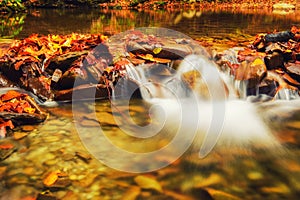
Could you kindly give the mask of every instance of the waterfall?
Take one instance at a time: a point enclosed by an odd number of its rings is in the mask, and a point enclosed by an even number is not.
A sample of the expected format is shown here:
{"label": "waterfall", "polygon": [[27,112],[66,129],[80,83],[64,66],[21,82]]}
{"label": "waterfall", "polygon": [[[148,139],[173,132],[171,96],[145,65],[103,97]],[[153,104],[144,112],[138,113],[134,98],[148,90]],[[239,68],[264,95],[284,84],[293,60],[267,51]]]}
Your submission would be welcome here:
{"label": "waterfall", "polygon": [[[171,72],[169,76],[160,76],[151,71],[151,65],[144,64],[137,66],[130,65],[126,67],[128,79],[133,79],[138,82],[143,99],[151,104],[155,105],[151,111],[154,117],[164,125],[163,131],[168,134],[175,134],[180,136],[175,146],[179,146],[183,141],[194,142],[200,149],[199,156],[204,157],[212,150],[214,146],[232,147],[236,146],[243,147],[278,147],[279,143],[262,120],[258,113],[256,106],[248,101],[238,99],[235,91],[237,88],[242,95],[242,99],[246,98],[247,81],[235,81],[227,75],[219,71],[217,66],[213,62],[202,56],[198,55],[188,55],[181,63],[176,72],[167,66],[154,66],[157,67],[164,67]],[[174,127],[179,128],[174,133]]]}

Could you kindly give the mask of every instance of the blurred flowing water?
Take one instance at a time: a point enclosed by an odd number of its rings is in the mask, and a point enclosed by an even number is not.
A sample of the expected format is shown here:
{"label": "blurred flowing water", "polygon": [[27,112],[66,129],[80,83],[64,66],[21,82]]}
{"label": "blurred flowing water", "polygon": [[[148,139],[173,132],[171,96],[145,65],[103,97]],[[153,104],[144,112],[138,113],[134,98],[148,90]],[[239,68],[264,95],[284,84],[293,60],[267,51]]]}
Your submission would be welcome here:
{"label": "blurred flowing water", "polygon": [[[121,168],[134,168],[138,160],[130,160],[116,154],[103,143],[93,139],[93,134],[98,133],[100,124],[102,133],[115,145],[130,152],[140,153],[153,151],[165,147],[172,139],[172,135],[165,135],[161,133],[157,136],[146,139],[135,138],[126,134],[123,130],[134,131],[127,123],[121,113],[128,110],[131,118],[137,124],[144,126],[151,122],[150,104],[142,100],[131,100],[129,106],[121,101],[113,105],[108,101],[78,103],[76,116],[80,120],[74,121],[71,104],[66,104],[53,108],[45,108],[50,114],[50,118],[40,125],[22,127],[15,132],[26,133],[27,137],[21,139],[5,138],[0,142],[13,142],[17,148],[9,157],[0,162],[0,199],[23,199],[37,196],[41,193],[52,195],[59,199],[202,199],[206,200],[213,199],[297,199],[300,194],[300,134],[300,112],[284,112],[293,110],[285,107],[284,102],[280,104],[259,104],[259,114],[274,110],[273,114],[264,119],[274,135],[282,146],[275,149],[263,149],[240,146],[218,146],[207,157],[200,159],[198,155],[199,149],[189,149],[182,157],[166,167],[146,174],[151,180],[145,178],[145,174],[126,173],[108,167],[94,157],[87,151],[78,134],[78,127],[86,132],[86,137],[95,147],[99,146],[99,152],[102,156],[114,161]],[[282,30],[288,29],[293,25],[300,26],[300,19],[296,12],[285,15],[280,15],[265,11],[248,12],[244,13],[229,11],[162,11],[82,10],[31,10],[25,17],[19,33],[13,37],[18,38],[24,38],[33,33],[46,34],[65,34],[74,32],[87,33],[101,33],[112,35],[135,27],[154,26],[169,28],[182,32],[194,38],[207,37],[225,37],[230,38],[236,35],[248,34],[254,35],[260,32],[267,32],[275,29]],[[66,174],[68,180],[55,187],[47,187],[42,183],[48,173],[58,170]],[[169,163],[171,158],[163,154],[143,163],[146,170],[156,161]],[[138,176],[144,177],[144,183],[137,181]],[[176,129],[178,125],[174,124],[172,128]]]}

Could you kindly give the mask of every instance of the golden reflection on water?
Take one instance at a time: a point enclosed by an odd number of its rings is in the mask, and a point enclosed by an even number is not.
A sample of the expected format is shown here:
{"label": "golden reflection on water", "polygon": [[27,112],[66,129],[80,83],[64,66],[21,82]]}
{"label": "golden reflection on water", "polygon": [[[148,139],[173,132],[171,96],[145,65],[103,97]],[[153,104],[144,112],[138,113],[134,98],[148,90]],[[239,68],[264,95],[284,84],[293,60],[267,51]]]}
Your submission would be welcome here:
{"label": "golden reflection on water", "polygon": [[262,32],[270,32],[274,30],[283,30],[290,29],[291,25],[300,25],[299,10],[293,10],[292,12],[284,14],[279,14],[269,9],[221,9],[208,8],[206,9],[184,10],[105,10],[90,9],[88,10],[80,9],[40,9],[30,10],[22,16],[24,22],[17,27],[10,25],[10,22],[20,18],[20,15],[16,15],[2,16],[3,20],[8,22],[3,24],[1,37],[9,37],[22,38],[27,37],[33,33],[46,34],[68,34],[73,32],[82,33],[102,33],[110,36],[111,35],[139,27],[162,27],[174,29],[195,38],[206,36],[214,37],[219,36],[226,37],[226,34],[234,34],[238,32],[245,34],[255,35]]}

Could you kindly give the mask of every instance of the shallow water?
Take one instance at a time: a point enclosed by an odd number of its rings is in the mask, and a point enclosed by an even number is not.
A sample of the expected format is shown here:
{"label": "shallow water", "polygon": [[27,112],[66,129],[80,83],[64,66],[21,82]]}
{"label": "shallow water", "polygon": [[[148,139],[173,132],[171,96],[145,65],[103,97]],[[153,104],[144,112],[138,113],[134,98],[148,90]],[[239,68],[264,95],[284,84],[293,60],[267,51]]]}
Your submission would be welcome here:
{"label": "shallow water", "polygon": [[[50,114],[49,118],[43,123],[35,126],[25,126],[14,132],[27,134],[22,138],[8,138],[0,140],[0,144],[11,143],[15,145],[14,152],[9,153],[8,157],[0,162],[0,199],[21,199],[36,197],[43,192],[59,199],[190,199],[296,199],[300,193],[300,157],[299,145],[300,113],[296,113],[290,118],[286,117],[274,118],[268,122],[273,134],[277,137],[283,146],[275,149],[262,150],[253,148],[228,146],[215,148],[208,156],[202,159],[198,157],[198,149],[189,149],[179,160],[172,160],[168,153],[159,155],[149,160],[142,160],[138,157],[125,157],[108,148],[109,144],[104,143],[106,137],[115,145],[130,152],[139,153],[145,153],[166,147],[172,137],[161,134],[146,140],[135,138],[127,135],[125,130],[133,131],[122,114],[129,107],[122,105],[113,105],[109,101],[89,102],[77,105],[74,119],[71,104],[60,105],[56,108],[45,108]],[[265,32],[276,29],[289,29],[291,25],[300,25],[300,20],[295,12],[285,16],[264,12],[241,14],[237,12],[200,11],[189,18],[193,13],[153,11],[138,12],[134,11],[64,10],[32,10],[26,16],[20,32],[14,38],[24,38],[32,33],[49,34],[47,33],[64,34],[74,32],[115,34],[135,27],[150,26],[157,26],[171,28],[184,33],[194,38],[205,36],[216,37],[225,36],[229,38],[236,34],[247,34],[254,35],[259,32]],[[150,123],[149,105],[141,100],[133,100],[130,107],[130,114],[135,122],[143,126]],[[147,173],[129,173],[116,170],[107,166],[108,163],[121,169],[135,169],[139,164],[139,169],[146,171],[155,167],[157,163],[166,165],[166,167]],[[59,185],[47,186],[43,183],[49,173],[59,170],[63,174]],[[82,142],[83,140],[93,146],[93,155],[88,152]],[[100,140],[95,140],[94,134],[101,135]],[[114,121],[119,119],[119,125]]]}
{"label": "shallow water", "polygon": [[[261,150],[252,148],[231,146],[217,147],[206,157],[201,160],[198,156],[198,149],[190,149],[179,159],[173,162],[167,153],[161,154],[150,160],[146,160],[123,156],[106,147],[107,143],[100,140],[105,136],[115,145],[130,152],[145,153],[162,148],[169,143],[170,138],[163,135],[145,140],[134,138],[125,134],[116,124],[114,118],[123,120],[123,128],[127,126],[120,113],[126,111],[127,107],[121,104],[117,105],[118,111],[113,106],[113,111],[109,100],[100,102],[79,104],[80,108],[76,110],[75,122],[72,113],[72,105],[68,104],[57,108],[47,108],[51,116],[41,125],[24,127],[20,132],[26,132],[28,136],[20,140],[16,140],[9,138],[1,141],[2,143],[9,141],[15,143],[17,150],[6,159],[0,163],[1,187],[0,192],[2,199],[20,199],[26,197],[33,197],[42,192],[48,191],[59,199],[131,199],[130,194],[135,194],[137,199],[211,199],[211,195],[215,199],[296,199],[300,191],[299,128],[298,116],[284,122],[278,120],[272,121],[273,132],[280,140],[283,146],[276,149],[267,149]],[[145,125],[149,122],[147,104],[141,100],[135,100],[131,103],[130,110],[131,117],[140,125]],[[48,173],[58,170],[66,174],[68,180],[57,186],[46,187],[43,183]],[[166,167],[147,173],[128,173],[112,169],[104,164],[112,165],[122,169],[134,169],[138,163],[140,169],[151,169],[157,163],[171,163]],[[135,181],[138,176],[150,176],[155,182],[142,184]],[[84,147],[87,143],[93,146],[93,157]],[[100,125],[92,118],[95,113]],[[156,185],[163,187],[161,192]],[[96,139],[93,135],[102,135]]]}

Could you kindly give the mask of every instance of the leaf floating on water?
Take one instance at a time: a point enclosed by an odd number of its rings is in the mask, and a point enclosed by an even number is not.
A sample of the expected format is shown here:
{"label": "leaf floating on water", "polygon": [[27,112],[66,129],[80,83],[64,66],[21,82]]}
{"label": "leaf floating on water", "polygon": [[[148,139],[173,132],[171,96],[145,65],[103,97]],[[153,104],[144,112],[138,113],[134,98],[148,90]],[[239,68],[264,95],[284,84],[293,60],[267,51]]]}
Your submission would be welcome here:
{"label": "leaf floating on water", "polygon": [[46,186],[50,186],[54,184],[58,179],[60,172],[61,174],[60,170],[55,170],[57,171],[50,172],[43,181],[43,184]]}
{"label": "leaf floating on water", "polygon": [[158,192],[162,193],[163,191],[161,186],[159,182],[153,178],[147,176],[141,175],[134,177],[134,180],[137,184],[138,185],[143,189],[152,189]]}

